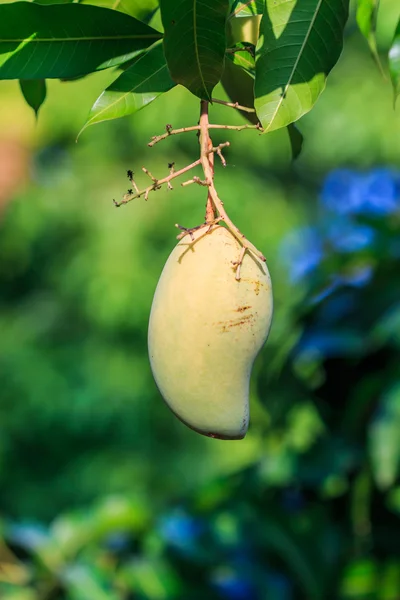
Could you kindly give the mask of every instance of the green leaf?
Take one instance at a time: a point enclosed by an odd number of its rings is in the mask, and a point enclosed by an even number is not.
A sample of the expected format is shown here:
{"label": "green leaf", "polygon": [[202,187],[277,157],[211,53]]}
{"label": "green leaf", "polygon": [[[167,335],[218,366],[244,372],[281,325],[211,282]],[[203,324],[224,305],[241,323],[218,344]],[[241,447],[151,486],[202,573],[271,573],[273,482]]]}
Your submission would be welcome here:
{"label": "green leaf", "polygon": [[174,81],[188,88],[194,95],[206,100],[211,100],[212,90],[220,80],[223,71],[226,42],[225,26],[229,5],[229,0],[182,0],[178,2],[167,0],[161,0],[160,4],[162,20],[165,32],[164,43],[164,50],[169,70]]}
{"label": "green leaf", "polygon": [[160,9],[158,8],[154,13],[152,17],[149,22],[149,25],[158,31],[164,32],[163,28]]}
{"label": "green leaf", "polygon": [[60,4],[66,4],[71,3],[75,0],[32,0],[34,3],[43,5]]}
{"label": "green leaf", "polygon": [[393,41],[391,47],[389,51],[389,66],[390,74],[393,86],[394,94],[394,105],[397,98],[400,93],[400,20],[397,25]]}
{"label": "green leaf", "polygon": [[151,17],[159,5],[158,0],[81,0],[81,4],[87,4],[94,5],[119,11],[125,13],[138,19],[147,22]]}
{"label": "green leaf", "polygon": [[163,46],[159,44],[150,49],[147,53],[141,56],[114,81],[97,99],[90,112],[88,118],[81,132],[90,125],[104,121],[127,116],[136,112],[150,103],[158,96],[174,87],[175,83],[171,80],[163,52]]}
{"label": "green leaf", "polygon": [[[237,42],[234,47],[229,50],[236,50],[234,51],[227,51],[227,59],[231,60],[234,64],[239,66],[252,74],[253,78],[255,74],[255,60],[254,56],[255,52],[255,48],[250,45],[250,46],[243,42]],[[238,50],[239,48],[243,48],[243,50]]]}
{"label": "green leaf", "polygon": [[345,566],[340,584],[340,598],[344,600],[366,600],[370,598],[376,598],[377,587],[379,574],[378,573],[378,566],[376,562],[368,558],[354,560]]}
{"label": "green leaf", "polygon": [[302,134],[295,124],[291,123],[287,127],[291,148],[292,154],[292,160],[296,160],[300,154],[302,150],[304,139]]}
{"label": "green leaf", "polygon": [[30,79],[65,78],[81,76],[96,70],[103,69],[125,62],[136,52],[152,44],[161,37],[159,33],[137,19],[113,10],[93,6],[78,4],[51,5],[47,6],[25,2],[0,5],[0,79]]}
{"label": "green leaf", "polygon": [[273,131],[294,122],[311,109],[324,89],[327,75],[339,58],[343,44],[343,32],[348,14],[348,0],[310,0],[306,3],[299,0],[267,0],[260,28],[260,37],[257,47],[256,59],[255,104],[258,116],[266,132]]}
{"label": "green leaf", "polygon": [[263,534],[265,537],[265,544],[278,553],[289,567],[300,583],[305,596],[310,600],[316,600],[323,597],[320,581],[320,574],[305,550],[303,541],[278,519],[273,520],[267,518],[263,524]]}
{"label": "green leaf", "polygon": [[358,0],[356,18],[359,29],[367,41],[371,52],[376,62],[382,73],[383,73],[383,69],[380,60],[377,48],[376,35],[377,17],[380,1],[381,0]]}
{"label": "green leaf", "polygon": [[231,11],[230,18],[235,17],[245,17],[263,14],[265,6],[265,0],[231,0]]}
{"label": "green leaf", "polygon": [[[237,61],[239,54],[249,54],[247,53],[236,53],[232,55],[228,55],[225,62],[225,66],[221,80],[222,85],[226,93],[231,101],[250,108],[254,108],[254,74],[249,70],[243,69]],[[251,124],[258,124],[258,118],[255,112],[245,112],[239,111],[241,115],[247,119]]]}
{"label": "green leaf", "polygon": [[393,387],[383,398],[378,408],[378,412],[370,426],[368,444],[374,478],[378,486],[382,489],[386,489],[391,486],[396,479],[400,463],[400,384]]}
{"label": "green leaf", "polygon": [[36,117],[41,106],[46,98],[46,82],[43,78],[39,80],[20,80],[20,87],[23,95],[27,103],[34,111]]}
{"label": "green leaf", "polygon": [[119,594],[111,589],[108,581],[104,577],[96,565],[90,565],[77,564],[68,566],[63,575],[63,578],[68,586],[69,596],[70,600],[86,600],[90,597],[90,600],[118,600]]}

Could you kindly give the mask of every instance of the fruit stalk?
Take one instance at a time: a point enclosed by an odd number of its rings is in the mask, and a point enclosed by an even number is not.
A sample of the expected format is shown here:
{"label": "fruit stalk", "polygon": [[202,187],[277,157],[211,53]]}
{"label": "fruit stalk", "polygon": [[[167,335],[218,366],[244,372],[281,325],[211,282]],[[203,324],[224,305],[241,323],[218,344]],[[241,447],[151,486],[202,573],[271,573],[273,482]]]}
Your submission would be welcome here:
{"label": "fruit stalk", "polygon": [[208,190],[205,219],[207,224],[214,222],[217,216],[216,207],[213,201],[211,191],[211,186],[213,186],[214,176],[214,153],[209,150],[213,148],[213,145],[209,133],[209,126],[208,105],[208,101],[201,101],[201,108],[199,124],[200,128],[199,143],[200,141],[200,159],[208,186]]}
{"label": "fruit stalk", "polygon": [[[208,184],[207,216],[212,214],[208,222],[214,221],[218,214],[234,236],[244,248],[252,253],[259,259],[266,263],[266,258],[240,231],[234,224],[226,213],[223,202],[218,195],[214,183],[214,173],[209,160],[209,143],[212,148],[212,142],[209,135],[208,110],[209,105],[208,101],[201,100],[200,127],[200,140],[201,150],[200,159],[205,178]],[[209,202],[212,203],[212,208],[208,209]]]}

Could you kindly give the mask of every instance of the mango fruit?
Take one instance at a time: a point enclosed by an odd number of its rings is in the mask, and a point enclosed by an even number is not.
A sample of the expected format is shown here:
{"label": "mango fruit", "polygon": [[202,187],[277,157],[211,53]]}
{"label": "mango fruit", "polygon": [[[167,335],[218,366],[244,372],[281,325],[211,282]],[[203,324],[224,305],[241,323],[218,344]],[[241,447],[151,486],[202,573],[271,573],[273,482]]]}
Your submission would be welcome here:
{"label": "mango fruit", "polygon": [[249,384],[253,362],[268,337],[273,309],[271,281],[266,265],[248,252],[244,255],[239,280],[235,277],[235,263],[239,258],[242,246],[225,226],[213,226],[211,230],[205,227],[183,237],[172,251],[163,269],[154,296],[149,323],[148,344],[151,367],[157,385],[166,402],[176,416],[188,426],[203,435],[223,439],[241,439],[246,435],[249,419]]}
{"label": "mango fruit", "polygon": [[250,15],[252,16],[240,17],[235,17],[227,21],[227,40],[230,45],[239,42],[246,42],[257,46],[262,15]]}

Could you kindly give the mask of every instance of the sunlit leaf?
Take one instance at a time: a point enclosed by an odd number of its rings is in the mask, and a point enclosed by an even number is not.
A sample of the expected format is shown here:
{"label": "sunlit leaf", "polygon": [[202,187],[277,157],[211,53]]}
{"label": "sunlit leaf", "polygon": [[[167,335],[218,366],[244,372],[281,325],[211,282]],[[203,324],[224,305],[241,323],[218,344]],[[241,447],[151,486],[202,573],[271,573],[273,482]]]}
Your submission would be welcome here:
{"label": "sunlit leaf", "polygon": [[160,9],[158,8],[154,13],[152,17],[149,22],[149,25],[158,31],[163,32],[164,30],[163,28]]}
{"label": "sunlit leaf", "polygon": [[390,600],[397,597],[400,589],[400,562],[397,557],[392,559],[386,562],[382,570],[380,581],[380,593],[379,600]]}
{"label": "sunlit leaf", "polygon": [[378,407],[377,413],[369,428],[369,434],[368,447],[371,460],[374,478],[378,486],[383,489],[390,487],[396,479],[399,470],[400,460],[400,387],[399,385],[392,388],[382,399]]}
{"label": "sunlit leaf", "polygon": [[115,11],[93,6],[77,4],[51,5],[47,6],[25,2],[0,5],[0,79],[35,79],[76,77],[125,62],[138,50],[148,47],[161,37],[159,33],[137,19]]}
{"label": "sunlit leaf", "polygon": [[393,41],[391,47],[389,51],[389,67],[394,93],[394,104],[397,98],[400,93],[400,20],[397,25]]}
{"label": "sunlit leaf", "polygon": [[166,600],[181,596],[180,592],[181,584],[176,570],[169,564],[158,559],[147,560],[143,557],[128,566],[124,568],[122,574],[124,578],[131,587],[136,590],[141,597],[150,600]]}
{"label": "sunlit leaf", "polygon": [[245,17],[264,14],[263,13],[265,5],[265,0],[231,0],[231,17]]}
{"label": "sunlit leaf", "polygon": [[99,6],[119,11],[127,14],[145,22],[150,18],[159,5],[158,0],[81,0],[81,4],[87,4]]}
{"label": "sunlit leaf", "polygon": [[177,83],[184,85],[195,95],[206,100],[211,100],[212,90],[219,81],[221,77],[223,69],[226,44],[226,21],[229,5],[228,0],[182,0],[178,2],[171,2],[167,0],[161,0],[160,4],[162,20],[165,32],[164,45],[165,55],[172,79]]}
{"label": "sunlit leaf", "polygon": [[260,35],[256,57],[255,102],[258,116],[266,132],[286,126],[298,119],[312,108],[325,86],[327,76],[339,58],[343,44],[343,32],[348,14],[348,0],[311,0],[306,3],[294,0],[281,1],[267,0],[266,7],[260,27]]}
{"label": "sunlit leaf", "polygon": [[369,598],[374,598],[377,590],[378,574],[378,565],[374,560],[366,559],[361,559],[351,562],[345,567],[341,583],[340,597],[344,600],[365,600]]}
{"label": "sunlit leaf", "polygon": [[[250,108],[254,108],[254,75],[249,71],[243,69],[236,61],[237,54],[227,57],[223,74],[221,80],[223,87],[231,102]],[[250,123],[254,124],[258,123],[258,118],[255,112],[245,112],[241,111],[241,113]]]}
{"label": "sunlit leaf", "polygon": [[376,35],[377,18],[380,0],[358,0],[356,18],[359,29],[367,41],[371,52],[382,73],[383,71],[377,48]]}
{"label": "sunlit leaf", "polygon": [[[235,44],[235,46],[227,51],[227,59],[231,60],[235,64],[250,72],[254,79],[255,71],[255,60],[254,55],[252,52],[253,48],[249,46],[242,42]],[[243,47],[243,50],[239,49]]]}
{"label": "sunlit leaf", "polygon": [[34,3],[43,5],[60,4],[68,4],[73,2],[75,0],[32,0]]}
{"label": "sunlit leaf", "polygon": [[27,103],[34,111],[36,117],[41,106],[46,98],[46,83],[44,79],[40,79],[38,80],[20,80],[20,87],[23,95]]}
{"label": "sunlit leaf", "polygon": [[159,44],[140,57],[117,78],[97,99],[90,112],[82,131],[90,125],[126,116],[134,113],[146,106],[162,93],[167,91],[176,85],[171,79],[166,63],[162,46]]}
{"label": "sunlit leaf", "polygon": [[119,600],[119,594],[113,592],[110,588],[109,582],[104,580],[101,574],[95,565],[89,566],[76,564],[69,567],[66,570],[63,577],[68,586],[70,600],[94,600]]}

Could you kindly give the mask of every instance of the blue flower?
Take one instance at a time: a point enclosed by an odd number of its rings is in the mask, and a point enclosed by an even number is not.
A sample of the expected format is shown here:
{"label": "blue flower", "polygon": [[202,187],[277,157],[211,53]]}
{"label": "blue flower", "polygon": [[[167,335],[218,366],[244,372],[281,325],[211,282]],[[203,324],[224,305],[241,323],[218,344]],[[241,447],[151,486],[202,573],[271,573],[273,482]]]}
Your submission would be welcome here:
{"label": "blue flower", "polygon": [[363,287],[368,284],[371,280],[373,276],[373,267],[370,265],[364,265],[355,269],[351,272],[346,274],[347,275],[342,276],[342,281],[348,285],[354,287],[358,288]]}
{"label": "blue flower", "polygon": [[391,214],[400,208],[399,196],[397,186],[398,175],[389,169],[385,168],[377,168],[366,174],[359,174],[347,169],[337,169],[328,174],[322,186],[321,199],[325,208],[339,215],[354,215],[361,214],[375,216]]}
{"label": "blue flower", "polygon": [[114,531],[107,536],[105,540],[105,546],[109,551],[117,553],[122,552],[127,550],[132,542],[131,537],[128,532],[122,531]]}
{"label": "blue flower", "polygon": [[[326,324],[331,324],[343,319],[344,318],[349,318],[349,316],[356,308],[356,300],[353,292],[346,290],[341,290],[341,292],[322,299],[327,300],[320,306],[319,319],[320,321]],[[335,291],[341,286],[341,281],[339,277],[335,277],[336,286]]]}
{"label": "blue flower", "polygon": [[299,282],[319,265],[323,257],[323,250],[321,237],[316,229],[309,227],[305,227],[290,233],[285,239],[281,248],[281,254],[284,261],[288,266],[290,274],[290,278],[293,283]]}
{"label": "blue flower", "polygon": [[353,355],[362,351],[363,346],[363,342],[359,335],[355,332],[344,330],[327,330],[319,329],[305,333],[299,343],[297,349],[297,353],[314,352],[326,357],[334,357],[344,355]]}
{"label": "blue flower", "polygon": [[376,234],[375,230],[371,226],[356,223],[343,219],[339,219],[328,224],[327,229],[327,237],[335,249],[344,253],[350,253],[359,251],[369,247],[374,242]]}
{"label": "blue flower", "polygon": [[321,199],[324,206],[328,209],[340,215],[345,215],[358,213],[362,205],[362,190],[361,188],[362,180],[361,176],[348,169],[337,169],[328,174],[323,184],[321,194]]}
{"label": "blue flower", "polygon": [[34,551],[44,545],[49,539],[48,533],[43,525],[35,522],[26,522],[28,523],[12,524],[9,529],[8,534],[12,542],[20,546],[29,550]]}
{"label": "blue flower", "polygon": [[228,570],[221,570],[214,575],[212,583],[214,587],[222,597],[228,600],[253,600],[256,596],[255,590],[253,584],[247,579],[232,571],[227,569]]}
{"label": "blue flower", "polygon": [[165,516],[160,520],[159,529],[161,535],[170,545],[182,550],[186,550],[192,548],[197,539],[202,532],[203,528],[201,522],[181,510],[178,510]]}
{"label": "blue flower", "polygon": [[383,215],[390,214],[399,209],[399,198],[397,190],[396,181],[393,172],[388,169],[382,168],[378,168],[373,170],[368,174],[364,176],[361,186],[362,200],[362,204],[360,212],[370,215]]}

